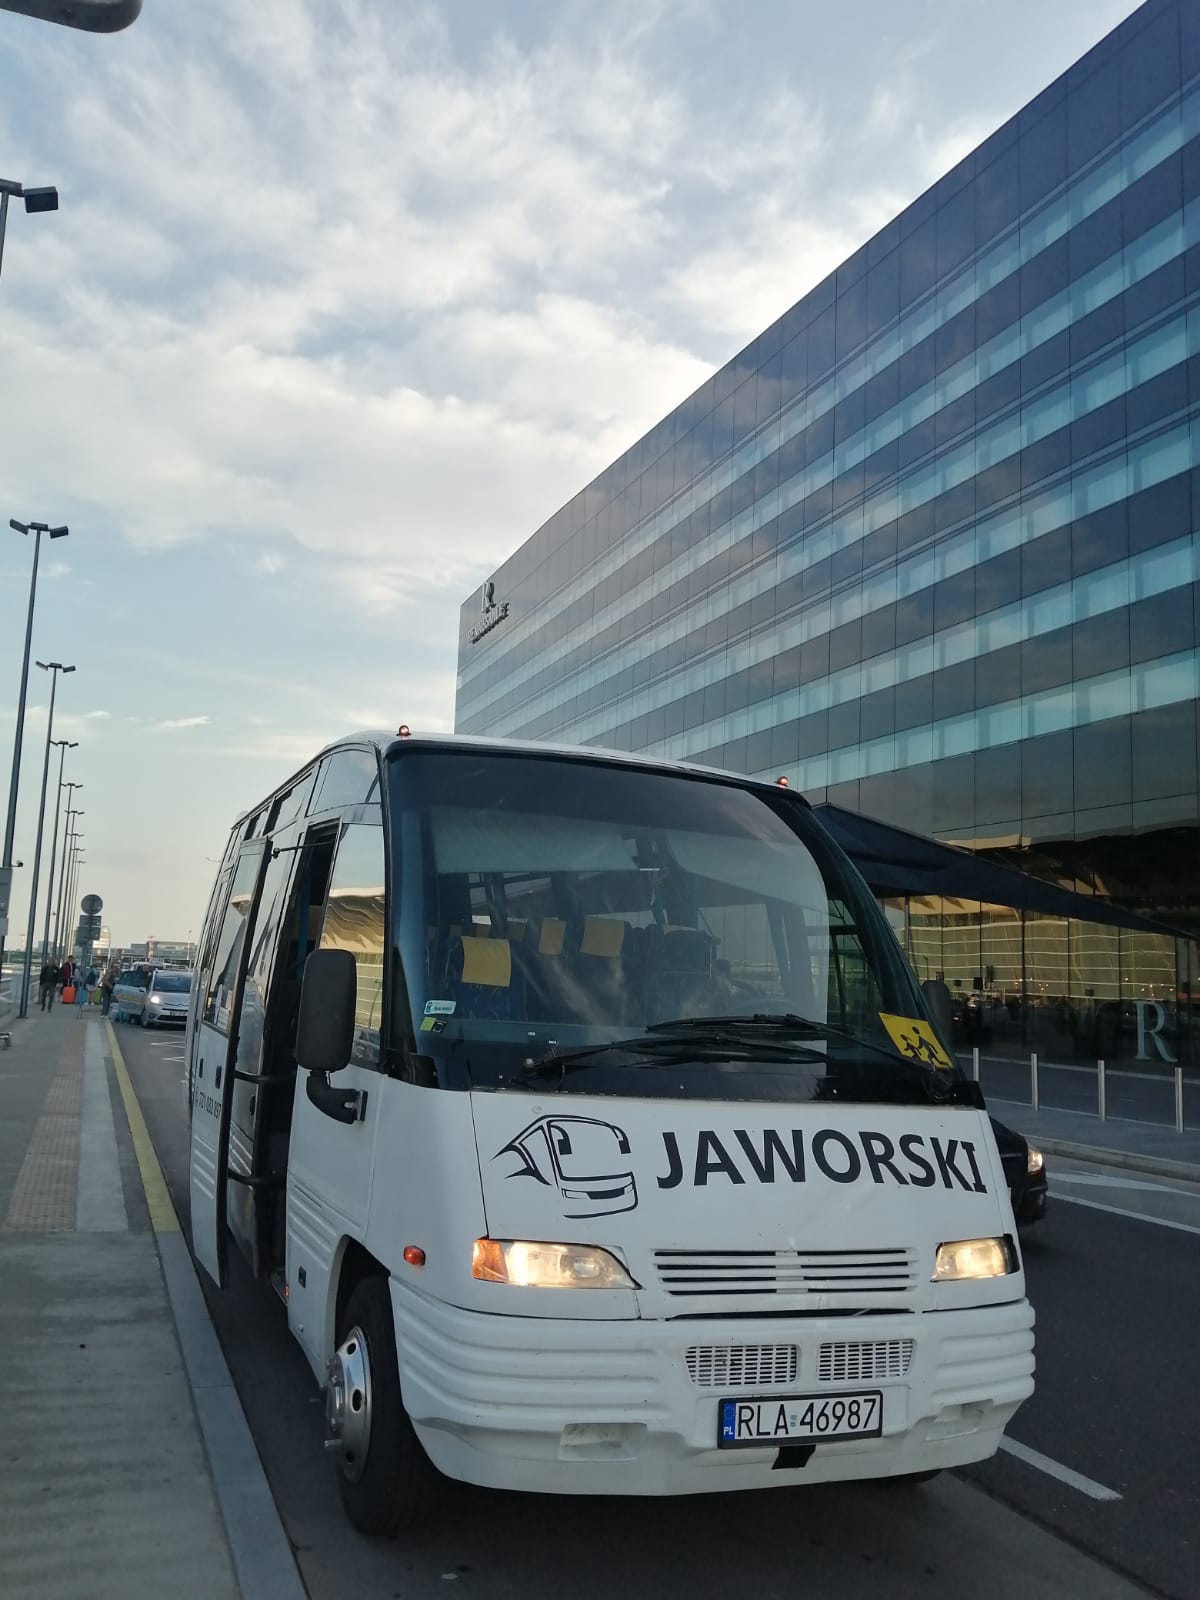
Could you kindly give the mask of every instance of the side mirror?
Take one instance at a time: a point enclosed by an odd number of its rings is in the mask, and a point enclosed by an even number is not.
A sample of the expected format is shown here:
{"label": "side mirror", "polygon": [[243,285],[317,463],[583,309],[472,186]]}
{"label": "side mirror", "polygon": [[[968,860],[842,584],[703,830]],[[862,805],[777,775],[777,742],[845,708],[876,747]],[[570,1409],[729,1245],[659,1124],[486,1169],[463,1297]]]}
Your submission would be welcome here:
{"label": "side mirror", "polygon": [[344,949],[315,950],[306,961],[302,984],[296,1042],[296,1057],[301,1068],[314,1073],[335,1073],[350,1062],[353,1046],[357,989],[357,970],[353,955]]}

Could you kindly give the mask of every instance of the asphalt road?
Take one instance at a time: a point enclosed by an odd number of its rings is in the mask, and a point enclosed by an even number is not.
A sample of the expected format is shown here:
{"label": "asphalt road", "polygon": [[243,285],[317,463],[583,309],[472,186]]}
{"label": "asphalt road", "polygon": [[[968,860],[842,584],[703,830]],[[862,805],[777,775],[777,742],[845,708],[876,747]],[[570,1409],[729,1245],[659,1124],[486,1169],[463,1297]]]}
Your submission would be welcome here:
{"label": "asphalt road", "polygon": [[[345,1522],[323,1450],[321,1396],[270,1288],[252,1281],[234,1250],[232,1284],[222,1293],[205,1289],[209,1307],[312,1600],[429,1596],[453,1582],[488,1600],[560,1595],[586,1600],[653,1594],[659,1600],[727,1593],[848,1600],[915,1597],[1043,1600],[1086,1593],[1089,1600],[1129,1600],[1144,1592],[1185,1600],[1200,1596],[1200,1403],[1192,1376],[1194,1330],[1200,1320],[1199,1234],[1091,1208],[1106,1204],[1200,1229],[1200,1192],[1063,1163],[1052,1169],[1052,1212],[1026,1243],[1026,1267],[1038,1318],[1038,1391],[1016,1418],[1010,1437],[1122,1498],[1096,1500],[1039,1465],[1008,1455],[917,1489],[846,1486],[789,1487],[772,1493],[663,1501],[552,1499],[452,1488],[445,1514],[418,1538],[394,1544],[364,1540]],[[182,1038],[120,1027],[118,1037],[181,1220],[188,1226],[186,1125],[182,1105]]]}

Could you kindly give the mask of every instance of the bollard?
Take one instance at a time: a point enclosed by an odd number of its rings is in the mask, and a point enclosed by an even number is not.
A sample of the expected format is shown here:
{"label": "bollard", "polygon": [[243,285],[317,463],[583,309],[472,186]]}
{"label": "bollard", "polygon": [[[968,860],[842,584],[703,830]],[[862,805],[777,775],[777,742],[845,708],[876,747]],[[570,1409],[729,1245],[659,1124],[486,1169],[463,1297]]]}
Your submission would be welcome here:
{"label": "bollard", "polygon": [[972,1048],[972,1068],[974,1080],[977,1084],[980,1080],[980,1051],[978,1046]]}
{"label": "bollard", "polygon": [[1174,1072],[1175,1080],[1175,1121],[1176,1131],[1182,1134],[1185,1130],[1184,1115],[1183,1068],[1177,1065]]}
{"label": "bollard", "polygon": [[1039,1109],[1038,1057],[1035,1051],[1030,1057],[1031,1079],[1031,1106],[1034,1111]]}
{"label": "bollard", "polygon": [[1098,1111],[1100,1120],[1106,1120],[1106,1071],[1104,1059],[1100,1059],[1097,1064],[1098,1070]]}

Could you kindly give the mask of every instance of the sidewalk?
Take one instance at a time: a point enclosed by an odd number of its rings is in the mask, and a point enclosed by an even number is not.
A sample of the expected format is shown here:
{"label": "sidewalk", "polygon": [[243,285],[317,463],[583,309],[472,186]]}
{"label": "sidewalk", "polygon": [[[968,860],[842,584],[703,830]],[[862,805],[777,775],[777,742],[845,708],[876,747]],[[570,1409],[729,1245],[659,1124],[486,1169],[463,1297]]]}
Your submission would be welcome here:
{"label": "sidewalk", "polygon": [[[60,1007],[13,1023],[13,1047],[0,1053],[0,1404],[6,1444],[0,1455],[0,1592],[9,1600],[125,1600],[131,1595],[198,1600],[255,1600],[268,1589],[239,1580],[228,1531],[229,1489],[213,1461],[212,1416],[254,1458],[239,1483],[262,1475],[123,1065],[114,1062],[109,1029],[97,1013]],[[196,1348],[208,1365],[203,1419],[197,1410]]]}
{"label": "sidewalk", "polygon": [[1028,1103],[1010,1102],[985,1094],[989,1110],[1002,1122],[1026,1136],[1044,1152],[1126,1168],[1152,1174],[1200,1183],[1200,1129],[1189,1129],[1182,1133],[1167,1125],[1110,1118],[1102,1122],[1096,1114],[1044,1108],[1034,1111]]}

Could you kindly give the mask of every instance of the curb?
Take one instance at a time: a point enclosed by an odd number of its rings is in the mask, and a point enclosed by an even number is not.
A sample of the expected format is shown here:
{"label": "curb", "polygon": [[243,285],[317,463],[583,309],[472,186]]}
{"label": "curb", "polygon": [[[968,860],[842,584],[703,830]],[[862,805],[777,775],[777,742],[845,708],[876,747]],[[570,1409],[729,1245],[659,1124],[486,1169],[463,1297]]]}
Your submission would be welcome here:
{"label": "curb", "polygon": [[1177,1161],[1151,1155],[1107,1148],[1033,1134],[1031,1141],[1046,1154],[1058,1155],[1092,1164],[1119,1168],[1196,1184],[1200,1184],[1200,1164]]}
{"label": "curb", "polygon": [[189,1386],[242,1600],[307,1600],[307,1592],[210,1317],[197,1272],[183,1234],[112,1025],[107,1023],[108,1040],[151,1218],[157,1250]]}

